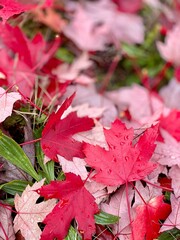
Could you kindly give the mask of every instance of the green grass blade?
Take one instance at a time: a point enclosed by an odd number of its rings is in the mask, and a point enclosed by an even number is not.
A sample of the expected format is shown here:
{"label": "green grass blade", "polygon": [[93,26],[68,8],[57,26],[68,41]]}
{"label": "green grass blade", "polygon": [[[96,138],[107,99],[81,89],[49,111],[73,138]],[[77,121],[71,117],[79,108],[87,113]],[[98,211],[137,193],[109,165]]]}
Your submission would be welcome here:
{"label": "green grass blade", "polygon": [[24,152],[20,146],[11,138],[0,132],[0,156],[1,156],[14,165],[21,169],[25,172],[31,176],[36,180],[39,181],[40,179],[39,175],[36,172],[29,159]]}
{"label": "green grass blade", "polygon": [[118,222],[120,218],[117,216],[112,215],[104,212],[102,211],[98,214],[94,215],[96,224],[105,225],[114,224]]}

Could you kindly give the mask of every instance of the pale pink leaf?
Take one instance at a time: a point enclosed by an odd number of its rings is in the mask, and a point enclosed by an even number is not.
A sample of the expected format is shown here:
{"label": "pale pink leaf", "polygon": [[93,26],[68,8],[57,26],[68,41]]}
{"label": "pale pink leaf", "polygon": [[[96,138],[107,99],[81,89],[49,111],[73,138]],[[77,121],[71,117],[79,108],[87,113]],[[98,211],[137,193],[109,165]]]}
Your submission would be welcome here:
{"label": "pale pink leaf", "polygon": [[73,106],[69,106],[67,110],[63,113],[62,118],[66,117],[69,113],[77,111],[75,112],[77,112],[77,116],[79,117],[83,117],[88,116],[90,118],[100,118],[105,110],[107,108],[103,107],[90,107],[88,103],[83,103],[83,104],[72,107]]}
{"label": "pale pink leaf", "polygon": [[88,174],[88,173],[85,166],[86,166],[86,162],[82,159],[75,157],[74,157],[72,161],[69,161],[65,159],[65,158],[59,155],[58,156],[58,160],[61,166],[64,173],[73,173],[80,176],[82,180],[85,180],[87,178]]}
{"label": "pale pink leaf", "polygon": [[95,2],[85,2],[85,4],[74,3],[70,2],[67,6],[68,10],[73,10],[72,20],[71,20],[69,25],[64,28],[64,34],[68,37],[75,42],[78,47],[83,50],[90,50],[94,51],[99,50],[104,50],[107,44],[113,43],[119,47],[119,42],[138,43],[142,43],[144,36],[144,29],[142,19],[138,16],[134,14],[129,14],[118,11],[115,5],[109,0],[100,0]]}
{"label": "pale pink leaf", "polygon": [[96,121],[95,123],[95,127],[90,130],[86,132],[80,133],[74,135],[74,139],[78,140],[77,141],[89,143],[94,145],[98,145],[106,149],[108,149],[108,145],[105,138],[104,134],[103,127],[100,123],[101,122]]}
{"label": "pale pink leaf", "polygon": [[[128,210],[127,197],[130,205],[134,195],[134,190],[132,190],[132,187],[128,187],[127,192],[126,190],[126,186],[123,186],[112,196],[109,202],[110,203],[102,203],[101,205],[101,209],[106,212],[120,217],[121,218],[119,222],[118,223],[113,225],[113,232],[114,234],[121,233],[118,235],[120,238],[124,235],[129,235],[130,237],[131,232],[129,214],[128,215]],[[133,217],[134,210],[132,208],[130,209],[131,217]],[[128,196],[127,194],[128,192]]]}
{"label": "pale pink leaf", "polygon": [[9,206],[2,206],[4,205],[0,206],[0,239],[5,240],[3,239],[14,240],[15,238],[15,236],[12,223],[12,218],[11,213],[12,215],[11,207]]}
{"label": "pale pink leaf", "polygon": [[[92,180],[88,179],[85,184],[85,188],[92,194],[95,199],[96,203],[99,204],[106,199],[108,195],[107,194],[107,190],[105,189],[106,187],[104,184],[98,183]],[[91,175],[92,177],[92,174]]]}
{"label": "pale pink leaf", "polygon": [[3,122],[6,118],[12,114],[13,106],[13,105],[16,101],[21,99],[21,97],[19,93],[15,92],[7,93],[4,89],[0,87],[0,122]]}
{"label": "pale pink leaf", "polygon": [[169,31],[166,37],[165,42],[166,43],[159,42],[157,43],[157,47],[163,59],[170,62],[174,63],[177,67],[178,66],[180,65],[180,43],[178,39],[180,38],[180,24],[176,24],[173,29]]}
{"label": "pale pink leaf", "polygon": [[16,233],[20,229],[22,234],[25,239],[38,240],[40,239],[41,231],[37,223],[42,222],[46,216],[46,215],[50,213],[54,207],[56,203],[55,199],[37,203],[36,202],[40,195],[37,192],[33,191],[38,189],[43,185],[44,181],[44,180],[39,181],[41,182],[37,182],[31,187],[28,185],[20,197],[17,193],[15,196],[15,200],[14,201],[17,214],[14,220],[14,229]]}
{"label": "pale pink leaf", "polygon": [[124,87],[119,90],[112,91],[107,93],[107,97],[110,99],[118,106],[119,112],[121,112],[125,110],[128,110],[132,119],[137,121],[141,124],[146,124],[153,121],[157,120],[159,116],[163,109],[163,103],[158,96],[151,93],[145,88],[141,86],[134,84],[133,86],[129,87]]}
{"label": "pale pink leaf", "polygon": [[166,86],[162,87],[159,93],[162,98],[164,102],[167,107],[172,108],[180,109],[180,84],[177,80],[173,78]]}
{"label": "pale pink leaf", "polygon": [[180,167],[176,165],[174,167],[173,165],[169,171],[169,176],[172,180],[172,186],[174,193],[174,194],[176,198],[180,197]]}
{"label": "pale pink leaf", "polygon": [[[153,186],[148,184],[145,186],[144,187],[142,183],[140,182],[142,181],[136,181],[135,187],[135,194],[134,198],[135,202],[134,201],[133,207],[137,207],[139,205],[144,204],[144,202],[145,202],[149,203],[148,202],[155,197],[162,195],[162,190],[161,188],[157,188]],[[157,184],[156,184],[157,186],[159,185]],[[136,191],[137,188],[138,191]]]}
{"label": "pale pink leaf", "polygon": [[176,165],[180,166],[180,142],[177,142],[177,140],[171,136],[168,132],[162,129],[161,130],[161,134],[164,139],[164,142],[158,142],[153,156],[152,159],[162,165],[166,165],[170,167],[174,165]]}
{"label": "pale pink leaf", "polygon": [[53,71],[54,74],[57,75],[58,78],[60,82],[63,82],[67,80],[74,80],[80,75],[81,71],[82,71],[89,68],[92,64],[92,62],[89,58],[88,54],[84,52],[84,53],[77,58],[75,60],[71,65],[66,63],[60,65],[55,69]]}

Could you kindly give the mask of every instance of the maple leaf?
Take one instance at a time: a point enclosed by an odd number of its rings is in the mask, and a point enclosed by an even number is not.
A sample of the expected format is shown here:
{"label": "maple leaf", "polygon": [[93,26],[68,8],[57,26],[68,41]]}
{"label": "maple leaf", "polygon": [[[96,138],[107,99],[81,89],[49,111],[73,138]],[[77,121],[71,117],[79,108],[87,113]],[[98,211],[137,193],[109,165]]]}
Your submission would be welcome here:
{"label": "maple leaf", "polygon": [[6,118],[12,114],[13,105],[16,101],[21,99],[21,98],[20,94],[15,92],[7,93],[4,89],[0,87],[0,122],[3,122]]}
{"label": "maple leaf", "polygon": [[180,197],[176,198],[173,194],[171,194],[171,198],[170,198],[172,209],[172,211],[164,223],[160,230],[160,232],[166,231],[171,229],[176,228],[180,229]]}
{"label": "maple leaf", "polygon": [[47,214],[49,214],[55,205],[56,201],[54,200],[50,200],[43,202],[39,203],[35,203],[39,197],[38,193],[33,190],[35,190],[39,188],[43,185],[44,180],[39,181],[41,182],[36,182],[32,187],[28,186],[26,188],[22,194],[21,197],[17,194],[16,193],[14,201],[17,214],[14,220],[14,229],[16,233],[19,230],[21,230],[22,235],[27,239],[35,240],[39,240],[41,233],[41,231],[37,223],[43,221]]}
{"label": "maple leaf", "polygon": [[[116,224],[113,225],[112,228],[114,234],[118,234],[121,236],[120,237],[124,235],[130,235],[131,229],[130,231],[130,226],[129,211],[127,203],[127,195],[126,186],[123,186],[115,192],[111,197],[108,203],[106,203],[102,202],[100,206],[101,209],[106,212],[113,215],[118,216],[120,217],[120,221]],[[132,186],[128,186],[128,195],[129,201],[131,204],[134,196],[134,191],[132,188]],[[133,213],[133,209],[131,207],[130,211],[131,215]]]}
{"label": "maple leaf", "polygon": [[3,20],[3,22],[7,21],[7,19],[8,19],[14,15],[17,14],[19,14],[29,9],[29,6],[25,6],[18,2],[19,1],[13,0],[0,0],[0,4],[2,7],[0,10],[0,15]]}
{"label": "maple leaf", "polygon": [[174,138],[166,131],[162,129],[160,130],[161,134],[164,139],[164,142],[157,142],[157,146],[153,156],[153,161],[155,161],[162,165],[167,165],[170,167],[177,164],[180,168],[180,152],[179,150],[180,142],[179,142]]}
{"label": "maple leaf", "polygon": [[176,23],[173,28],[169,31],[165,39],[165,43],[159,42],[158,40],[157,45],[157,47],[160,53],[161,57],[165,60],[173,63],[174,65],[179,66],[180,64],[180,56],[178,52],[179,46],[180,46],[179,43],[178,39],[180,35],[180,24]]}
{"label": "maple leaf", "polygon": [[160,127],[161,127],[167,131],[178,141],[180,141],[180,111],[178,111],[175,109],[171,111],[168,115],[169,116],[163,117],[162,116],[160,123]]}
{"label": "maple leaf", "polygon": [[[54,42],[50,45],[46,43],[46,42],[41,34],[36,34],[34,38],[30,40],[24,35],[21,29],[17,27],[13,27],[7,24],[0,24],[0,38],[3,45],[3,49],[1,50],[0,69],[3,74],[4,74],[3,84],[12,86],[13,85],[17,85],[20,90],[25,96],[30,97],[35,82],[36,74],[37,70],[39,70],[43,67],[45,63],[47,63],[54,53],[59,45],[60,39],[56,38]],[[8,50],[11,48],[12,52]]]}
{"label": "maple leaf", "polygon": [[73,4],[70,2],[67,3],[67,9],[73,9],[73,14],[72,14],[70,23],[63,29],[64,34],[69,38],[82,50],[88,50],[95,51],[100,50],[100,51],[105,49],[106,44],[112,43],[116,44],[120,42],[136,43],[140,43],[143,41],[144,29],[142,19],[138,16],[134,14],[128,14],[121,12],[117,11],[116,6],[109,0],[100,0],[95,2],[85,2],[85,4],[76,3]]}
{"label": "maple leaf", "polygon": [[60,162],[62,169],[64,173],[70,173],[70,172],[80,176],[82,180],[84,180],[88,177],[88,173],[85,166],[86,166],[86,162],[82,159],[78,158],[75,158],[74,156],[73,161],[69,161],[67,160],[63,157],[58,155],[58,161]]}
{"label": "maple leaf", "polygon": [[4,240],[2,239],[14,240],[15,238],[12,222],[12,219],[11,212],[12,214],[11,207],[6,205],[3,206],[3,203],[0,207],[0,239]]}
{"label": "maple leaf", "polygon": [[99,94],[94,86],[95,85],[84,86],[80,85],[76,84],[78,85],[72,85],[68,87],[67,91],[68,95],[65,94],[66,97],[74,92],[76,92],[76,95],[73,102],[73,106],[80,105],[88,102],[89,106],[99,108],[105,108],[105,110],[103,112],[100,122],[105,126],[110,126],[113,121],[117,118],[118,114],[117,108],[115,106],[111,101],[101,94]]}
{"label": "maple leaf", "polygon": [[75,95],[74,93],[70,98],[67,98],[59,109],[56,113],[52,113],[49,118],[47,124],[46,124],[42,133],[42,137],[41,144],[43,150],[45,154],[46,155],[50,158],[57,161],[57,154],[58,154],[64,157],[68,160],[72,160],[73,157],[77,157],[82,158],[84,157],[84,153],[82,151],[82,143],[75,140],[76,139],[73,139],[73,134],[89,130],[94,126],[94,124],[93,120],[87,117],[79,118],[75,112],[70,113],[68,116],[62,119],[62,115],[64,112],[70,105]]}
{"label": "maple leaf", "polygon": [[86,156],[85,161],[93,168],[98,172],[93,178],[94,180],[105,184],[108,186],[115,186],[126,183],[131,181],[135,181],[143,178],[154,170],[155,166],[154,164],[148,161],[151,157],[154,151],[155,147],[154,143],[157,137],[158,126],[152,127],[146,130],[144,134],[140,138],[138,142],[133,146],[132,141],[134,136],[133,133],[133,129],[127,129],[121,121],[117,119],[112,125],[111,130],[104,129],[104,133],[107,143],[109,147],[109,150],[106,150],[98,146],[94,146],[86,143],[84,143],[84,152]]}
{"label": "maple leaf", "polygon": [[179,109],[180,109],[180,82],[178,82],[174,77],[167,85],[161,88],[159,94],[163,100],[165,105],[170,108]]}
{"label": "maple leaf", "polygon": [[174,167],[173,165],[169,171],[169,176],[172,180],[172,186],[174,193],[174,194],[176,198],[180,197],[180,166],[179,168],[176,164]]}
{"label": "maple leaf", "polygon": [[[25,3],[24,5],[22,0],[0,0],[0,4],[1,8],[0,11],[0,15],[4,23],[5,22],[9,19],[9,18],[13,16],[21,13],[32,9],[36,7],[38,5],[36,4],[30,4],[26,2],[25,1],[26,5]],[[43,7],[47,7],[51,6],[53,1],[51,0],[46,0],[42,6]]]}
{"label": "maple leaf", "polygon": [[[155,118],[154,120],[157,120],[162,112],[164,106],[162,101],[161,100],[158,95],[151,92],[146,88],[142,86],[136,85],[138,84],[134,84],[130,87],[123,87],[117,90],[111,91],[106,94],[108,98],[110,98],[117,106],[120,112],[128,110],[132,119],[141,124],[145,124],[150,121],[153,120],[153,115]],[[136,101],[132,101],[132,99],[136,99]],[[159,116],[157,115],[159,112]],[[141,108],[138,107],[141,106]]]}
{"label": "maple leaf", "polygon": [[68,173],[67,172],[65,181],[53,181],[48,185],[44,186],[37,190],[40,195],[48,199],[53,198],[57,198],[61,200],[58,203],[54,208],[51,213],[47,215],[43,222],[46,224],[45,228],[41,236],[41,240],[48,240],[56,238],[60,239],[64,239],[68,232],[70,225],[71,221],[75,218],[78,224],[78,228],[80,232],[86,240],[91,239],[92,234],[95,232],[95,225],[94,214],[98,213],[98,207],[93,196],[88,192],[84,186],[84,184],[80,177],[75,175],[76,174]]}
{"label": "maple leaf", "polygon": [[18,54],[18,59],[31,68],[40,69],[50,58],[54,53],[58,47],[60,42],[60,38],[56,38],[54,42],[50,45],[44,40],[43,35],[39,33],[35,35],[33,39],[29,40],[19,27],[12,27],[11,25],[7,24],[1,24],[0,27],[0,36],[3,43],[7,48],[12,50],[13,52]]}
{"label": "maple leaf", "polygon": [[147,240],[151,240],[157,238],[159,235],[160,225],[159,220],[165,220],[168,216],[171,210],[171,208],[170,204],[164,203],[163,200],[164,196],[158,196],[154,198],[153,198],[147,203],[136,207],[136,213],[137,215],[132,224],[133,235],[131,239],[136,240],[142,240],[146,239]]}

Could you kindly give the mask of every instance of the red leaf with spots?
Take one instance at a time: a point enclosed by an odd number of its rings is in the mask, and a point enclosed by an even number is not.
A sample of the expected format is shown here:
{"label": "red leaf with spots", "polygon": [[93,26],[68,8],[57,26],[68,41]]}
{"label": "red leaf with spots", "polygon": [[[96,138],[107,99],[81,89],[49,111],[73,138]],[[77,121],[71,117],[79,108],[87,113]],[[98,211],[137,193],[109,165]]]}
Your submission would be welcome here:
{"label": "red leaf with spots", "polygon": [[86,240],[91,239],[93,233],[95,233],[95,225],[94,214],[98,213],[98,207],[93,196],[88,192],[84,186],[84,184],[80,177],[75,175],[71,173],[67,173],[65,181],[53,181],[48,185],[44,186],[37,190],[40,195],[48,199],[55,198],[61,199],[60,200],[49,215],[48,214],[44,221],[42,222],[46,224],[43,232],[41,236],[41,240],[50,240],[55,238],[60,239],[64,239],[67,234],[72,220],[75,219],[78,224],[78,229]]}
{"label": "red leaf with spots", "polygon": [[65,101],[56,113],[52,113],[49,118],[47,123],[42,133],[42,136],[41,145],[44,152],[48,157],[56,161],[57,159],[57,154],[58,154],[64,157],[68,160],[72,160],[73,156],[74,157],[84,158],[84,154],[82,150],[82,143],[77,141],[73,139],[73,135],[77,133],[89,130],[94,126],[94,124],[93,120],[87,117],[79,118],[75,112],[70,113],[67,117],[63,118],[64,119],[61,118],[64,112],[70,105],[71,104],[75,94],[74,94],[69,98],[65,100]]}
{"label": "red leaf with spots", "polygon": [[104,129],[104,133],[107,143],[109,147],[109,150],[106,150],[98,146],[94,146],[86,143],[84,145],[84,152],[86,156],[86,161],[90,166],[96,170],[96,175],[92,178],[97,181],[105,184],[109,186],[117,186],[128,182],[137,180],[142,179],[153,171],[156,165],[150,162],[149,161],[154,151],[156,145],[154,143],[157,137],[158,133],[157,134],[158,129],[157,125],[146,130],[137,143],[133,145],[132,142],[134,137],[134,133],[133,129],[127,129],[123,123],[119,120],[116,120],[112,125],[111,130]]}

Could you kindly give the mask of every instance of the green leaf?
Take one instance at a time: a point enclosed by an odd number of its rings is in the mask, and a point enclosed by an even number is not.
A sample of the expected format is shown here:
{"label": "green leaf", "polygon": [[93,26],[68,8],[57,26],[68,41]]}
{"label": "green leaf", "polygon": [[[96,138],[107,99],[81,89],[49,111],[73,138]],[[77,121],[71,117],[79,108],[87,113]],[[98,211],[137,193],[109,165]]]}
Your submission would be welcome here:
{"label": "green leaf", "polygon": [[9,205],[14,206],[14,198],[8,198],[2,201],[4,202],[4,203]]}
{"label": "green leaf", "polygon": [[144,58],[145,54],[143,50],[136,46],[132,45],[130,45],[123,43],[122,46],[123,51],[127,54],[132,57],[143,58]]}
{"label": "green leaf", "polygon": [[66,240],[81,240],[81,238],[78,234],[76,230],[71,226],[69,230],[68,234],[65,239]]}
{"label": "green leaf", "polygon": [[[43,178],[45,177],[47,181],[48,184],[51,180],[54,180],[54,162],[52,161],[50,161],[45,164],[44,163],[44,154],[41,148],[40,142],[36,142],[35,147],[36,153],[36,157],[39,164],[41,168],[42,169],[44,174],[43,173]],[[40,128],[34,131],[35,138],[40,138],[41,136],[42,129]]]}
{"label": "green leaf", "polygon": [[99,214],[94,215],[96,224],[104,225],[113,224],[117,223],[118,222],[120,218],[117,216],[106,213],[101,211]]}
{"label": "green leaf", "polygon": [[10,195],[15,195],[16,193],[21,194],[24,190],[28,184],[30,184],[29,182],[21,180],[13,180],[13,181],[0,185],[0,189],[1,189],[7,193],[12,194]]}
{"label": "green leaf", "polygon": [[63,48],[61,47],[56,53],[56,57],[61,60],[63,60],[63,61],[68,63],[72,63],[72,62],[74,58],[73,54],[69,51],[68,50],[67,48]]}
{"label": "green leaf", "polygon": [[180,239],[180,230],[176,229],[178,228],[174,228],[172,229],[164,232],[157,238],[160,240],[171,240]]}
{"label": "green leaf", "polygon": [[35,180],[39,181],[40,179],[39,175],[37,174],[32,165],[29,159],[24,152],[20,146],[11,138],[7,136],[0,131],[0,156],[1,156],[11,163],[24,171],[34,178]]}

